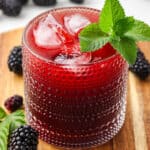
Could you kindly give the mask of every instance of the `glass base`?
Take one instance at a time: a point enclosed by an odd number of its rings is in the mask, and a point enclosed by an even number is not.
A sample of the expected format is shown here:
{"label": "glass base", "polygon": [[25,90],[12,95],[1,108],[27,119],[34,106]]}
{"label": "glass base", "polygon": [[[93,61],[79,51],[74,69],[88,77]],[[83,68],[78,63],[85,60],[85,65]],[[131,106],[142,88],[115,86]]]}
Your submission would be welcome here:
{"label": "glass base", "polygon": [[[48,143],[56,146],[59,147],[67,149],[80,148],[85,148],[96,147],[105,143],[112,139],[119,131],[123,125],[125,118],[126,104],[124,103],[122,108],[120,114],[110,122],[109,122],[104,126],[99,128],[104,128],[103,129],[103,130],[101,129],[100,132],[92,133],[92,135],[89,135],[85,137],[82,135],[78,138],[86,138],[87,143],[83,142],[85,143],[69,142],[67,142],[67,140],[63,140],[62,136],[64,136],[66,138],[65,135],[60,135],[57,133],[52,132],[54,131],[48,131],[47,129],[43,128],[43,123],[42,123],[33,116],[32,115],[32,114],[27,111],[27,115],[28,119],[30,125],[38,131],[39,131],[39,135],[42,140]],[[90,140],[94,137],[95,140]],[[76,141],[76,139],[73,140]]]}

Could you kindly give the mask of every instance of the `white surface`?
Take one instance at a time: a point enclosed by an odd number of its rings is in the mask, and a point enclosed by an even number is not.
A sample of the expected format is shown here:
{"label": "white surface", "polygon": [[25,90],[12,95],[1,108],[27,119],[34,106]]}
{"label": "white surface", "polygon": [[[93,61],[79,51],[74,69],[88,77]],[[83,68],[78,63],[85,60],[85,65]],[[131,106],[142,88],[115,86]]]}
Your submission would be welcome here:
{"label": "white surface", "polygon": [[[0,33],[3,32],[16,28],[24,26],[34,17],[43,12],[50,9],[58,7],[77,6],[79,5],[73,3],[68,0],[57,0],[57,5],[56,5],[52,7],[41,7],[37,6],[32,3],[32,0],[28,0],[31,2],[28,5],[24,7],[19,17],[8,17],[2,14],[2,12],[0,12]],[[150,0],[120,0],[121,3],[125,9],[127,15],[133,16],[136,18],[144,21],[150,25]],[[103,5],[104,1],[105,0],[85,0],[84,4],[80,5],[81,6],[87,6],[89,7],[101,9]]]}

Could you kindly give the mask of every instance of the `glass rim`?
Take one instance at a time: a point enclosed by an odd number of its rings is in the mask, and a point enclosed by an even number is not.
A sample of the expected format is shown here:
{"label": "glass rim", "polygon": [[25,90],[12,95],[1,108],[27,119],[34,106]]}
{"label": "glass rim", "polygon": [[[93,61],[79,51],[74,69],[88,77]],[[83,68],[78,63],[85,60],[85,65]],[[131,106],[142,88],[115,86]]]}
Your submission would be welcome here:
{"label": "glass rim", "polygon": [[73,65],[78,66],[86,66],[90,65],[104,62],[109,60],[120,55],[117,51],[112,55],[103,59],[99,59],[93,62],[89,62],[85,64],[64,64],[58,63],[53,60],[45,58],[43,57],[45,56],[41,56],[33,50],[33,49],[27,41],[28,41],[27,38],[27,32],[31,24],[35,22],[34,21],[38,19],[43,17],[45,15],[51,12],[56,11],[68,9],[81,9],[95,11],[100,12],[100,10],[94,8],[79,6],[81,7],[75,6],[71,7],[66,7],[54,8],[50,10],[44,12],[38,15],[31,20],[29,22],[26,26],[23,32],[22,41],[23,46],[29,50],[33,55],[40,59],[46,61],[44,62],[51,63],[57,65],[65,66],[69,66]]}

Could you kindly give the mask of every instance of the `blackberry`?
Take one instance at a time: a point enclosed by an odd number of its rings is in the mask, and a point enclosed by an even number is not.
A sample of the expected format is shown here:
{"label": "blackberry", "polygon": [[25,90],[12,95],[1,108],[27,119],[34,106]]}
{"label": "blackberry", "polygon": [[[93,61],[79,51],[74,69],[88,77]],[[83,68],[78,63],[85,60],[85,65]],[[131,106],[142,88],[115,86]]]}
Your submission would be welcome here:
{"label": "blackberry", "polygon": [[149,76],[150,72],[150,64],[146,58],[145,57],[143,53],[140,49],[138,49],[137,54],[137,58],[135,64],[129,66],[129,70],[137,75],[140,79],[144,80]]}
{"label": "blackberry", "polygon": [[10,136],[9,140],[8,149],[9,150],[37,150],[38,140],[38,135],[37,131],[32,128],[32,127],[28,125],[23,125],[25,126],[22,126],[14,130]]}
{"label": "blackberry", "polygon": [[3,0],[0,0],[0,9],[4,8],[3,7]]}
{"label": "blackberry", "polygon": [[18,16],[20,14],[22,7],[21,1],[19,0],[3,0],[3,8],[2,9],[4,14],[8,16]]}
{"label": "blackberry", "polygon": [[21,46],[17,46],[12,49],[10,54],[8,58],[8,66],[9,70],[19,75],[23,74],[22,73],[22,47]]}
{"label": "blackberry", "polygon": [[37,5],[42,6],[46,6],[55,5],[56,4],[56,0],[33,0],[33,2]]}
{"label": "blackberry", "polygon": [[72,2],[80,4],[84,2],[84,0],[69,0]]}
{"label": "blackberry", "polygon": [[28,0],[17,0],[20,1],[22,5],[24,5],[28,3]]}
{"label": "blackberry", "polygon": [[6,100],[4,104],[7,109],[12,112],[20,108],[21,106],[22,108],[23,102],[23,97],[18,95],[13,95],[15,96],[10,97]]}

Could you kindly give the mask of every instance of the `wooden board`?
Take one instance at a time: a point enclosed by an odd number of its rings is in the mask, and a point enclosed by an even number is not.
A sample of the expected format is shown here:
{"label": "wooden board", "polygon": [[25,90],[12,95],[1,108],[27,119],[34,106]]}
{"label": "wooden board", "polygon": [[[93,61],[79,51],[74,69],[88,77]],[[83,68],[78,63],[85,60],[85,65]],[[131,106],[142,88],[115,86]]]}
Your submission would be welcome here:
{"label": "wooden board", "polygon": [[[104,145],[96,148],[92,148],[92,150],[150,150],[150,78],[146,81],[141,81],[137,78],[131,73],[129,73],[128,91],[127,102],[127,110],[125,123],[119,134],[114,137],[111,141]],[[10,96],[17,94],[24,95],[23,77],[18,77],[18,76],[11,72],[9,72],[7,65],[7,59],[10,51],[13,46],[22,44],[21,43],[22,33],[23,29],[16,29],[18,30],[11,31],[6,33],[0,34],[0,105],[3,106],[4,100]],[[150,43],[146,42],[144,43],[138,43],[139,47],[143,50],[149,60],[150,60]],[[57,148],[53,146],[47,144],[42,141],[40,141],[39,145],[38,150],[58,150],[61,148]]]}

